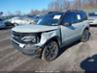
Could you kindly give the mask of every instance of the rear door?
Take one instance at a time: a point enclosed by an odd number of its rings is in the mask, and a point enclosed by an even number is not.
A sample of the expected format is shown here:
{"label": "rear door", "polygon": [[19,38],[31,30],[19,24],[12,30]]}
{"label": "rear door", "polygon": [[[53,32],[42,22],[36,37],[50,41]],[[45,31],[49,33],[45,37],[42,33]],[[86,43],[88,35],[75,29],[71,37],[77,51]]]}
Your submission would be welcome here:
{"label": "rear door", "polygon": [[73,22],[72,27],[76,28],[75,29],[75,32],[73,33],[75,38],[79,38],[81,35],[81,31],[83,28],[85,24],[85,23],[84,19],[83,21],[81,15],[79,14],[75,14],[75,21]]}
{"label": "rear door", "polygon": [[75,18],[76,20],[72,26],[76,28],[76,32],[74,33],[76,38],[81,36],[82,35],[82,31],[84,27],[84,26],[88,24],[87,19],[87,14],[86,16],[85,12],[81,11],[77,13],[76,12]]}
{"label": "rear door", "polygon": [[67,43],[71,43],[73,41],[77,40],[78,36],[79,37],[82,26],[80,21],[79,23],[80,19],[81,21],[81,16],[76,14],[77,13],[69,13],[65,15],[64,18],[63,23],[62,24],[68,23],[72,25],[70,26],[64,26],[63,24],[61,27],[62,39],[63,44],[64,42]]}

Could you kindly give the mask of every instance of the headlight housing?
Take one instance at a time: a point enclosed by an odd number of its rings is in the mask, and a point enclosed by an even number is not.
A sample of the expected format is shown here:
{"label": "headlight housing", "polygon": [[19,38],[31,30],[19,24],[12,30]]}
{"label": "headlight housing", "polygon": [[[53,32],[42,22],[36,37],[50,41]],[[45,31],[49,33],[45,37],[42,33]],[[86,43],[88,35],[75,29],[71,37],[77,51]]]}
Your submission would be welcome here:
{"label": "headlight housing", "polygon": [[37,41],[36,36],[30,36],[32,35],[28,36],[25,36],[21,38],[21,40],[27,43],[36,43]]}
{"label": "headlight housing", "polygon": [[40,36],[38,35],[29,35],[27,36],[28,35],[24,36],[21,38],[22,41],[26,43],[33,44],[38,43],[40,40]]}
{"label": "headlight housing", "polygon": [[41,37],[41,33],[24,33],[14,32],[13,30],[12,34],[12,38],[17,41],[21,43],[30,44],[36,44],[40,42]]}

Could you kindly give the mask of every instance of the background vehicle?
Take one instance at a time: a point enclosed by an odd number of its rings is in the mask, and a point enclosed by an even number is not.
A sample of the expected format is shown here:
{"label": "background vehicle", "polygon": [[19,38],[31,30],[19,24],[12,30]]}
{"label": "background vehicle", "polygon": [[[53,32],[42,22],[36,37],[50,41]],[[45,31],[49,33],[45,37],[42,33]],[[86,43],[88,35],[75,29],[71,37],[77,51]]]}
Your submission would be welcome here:
{"label": "background vehicle", "polygon": [[3,19],[0,19],[0,28],[6,28],[6,26]]}
{"label": "background vehicle", "polygon": [[17,16],[19,17],[14,17],[5,21],[6,26],[7,25],[11,25],[14,26],[26,24],[35,24],[36,23],[35,20],[29,17],[25,16]]}
{"label": "background vehicle", "polygon": [[25,54],[31,55],[35,57],[41,57],[43,60],[50,61],[54,60],[57,56],[59,51],[62,47],[74,42],[75,41],[79,40],[79,39],[84,42],[88,40],[89,40],[89,25],[87,19],[86,13],[82,11],[76,10],[72,11],[68,11],[64,13],[62,12],[50,12],[43,17],[43,18],[38,21],[37,25],[32,25],[18,26],[12,29],[12,43],[15,48],[17,48],[17,49]]}
{"label": "background vehicle", "polygon": [[32,16],[27,16],[33,19],[31,20],[34,20],[37,25],[37,22],[44,17],[44,15],[36,15]]}
{"label": "background vehicle", "polygon": [[88,20],[90,25],[97,25],[97,13],[89,13],[89,15]]}

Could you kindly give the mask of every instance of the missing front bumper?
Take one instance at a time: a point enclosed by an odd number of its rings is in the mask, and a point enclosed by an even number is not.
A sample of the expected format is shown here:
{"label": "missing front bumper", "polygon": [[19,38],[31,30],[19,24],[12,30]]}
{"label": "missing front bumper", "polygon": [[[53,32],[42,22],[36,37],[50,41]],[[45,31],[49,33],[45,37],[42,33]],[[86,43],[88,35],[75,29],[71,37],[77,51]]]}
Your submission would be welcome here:
{"label": "missing front bumper", "polygon": [[20,47],[20,43],[18,43],[12,40],[12,44],[14,48],[15,48],[24,54],[32,56],[34,58],[40,58],[41,56],[42,48],[38,47],[39,46],[35,46],[28,48],[25,44],[25,48],[23,44],[23,47]]}

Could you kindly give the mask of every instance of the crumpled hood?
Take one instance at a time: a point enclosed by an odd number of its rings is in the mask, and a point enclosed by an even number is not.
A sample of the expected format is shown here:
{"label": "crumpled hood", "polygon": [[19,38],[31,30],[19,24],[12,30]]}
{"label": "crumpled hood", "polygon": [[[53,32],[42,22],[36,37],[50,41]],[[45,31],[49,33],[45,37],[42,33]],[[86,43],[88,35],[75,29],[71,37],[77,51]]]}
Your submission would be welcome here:
{"label": "crumpled hood", "polygon": [[53,30],[58,29],[58,26],[50,26],[38,25],[25,25],[21,26],[17,26],[13,28],[12,27],[12,31],[23,33],[33,33],[42,32],[49,31]]}

